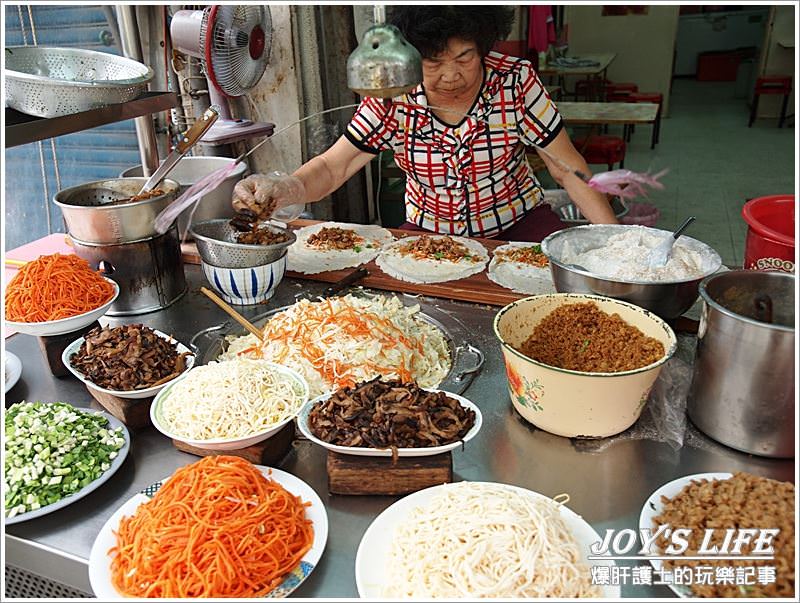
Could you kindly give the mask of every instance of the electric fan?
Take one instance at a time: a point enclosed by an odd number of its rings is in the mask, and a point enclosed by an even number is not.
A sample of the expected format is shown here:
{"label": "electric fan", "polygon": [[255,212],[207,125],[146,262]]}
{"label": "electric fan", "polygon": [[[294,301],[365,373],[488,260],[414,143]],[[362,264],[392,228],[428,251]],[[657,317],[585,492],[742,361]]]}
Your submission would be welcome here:
{"label": "electric fan", "polygon": [[211,104],[220,106],[220,117],[201,140],[210,144],[225,144],[252,137],[271,135],[275,124],[232,118],[228,98],[243,96],[257,84],[264,73],[269,59],[272,41],[272,23],[269,11],[263,7],[252,5],[215,5],[202,10],[180,10],[173,15],[170,30],[174,48],[184,53],[201,59],[206,76]]}

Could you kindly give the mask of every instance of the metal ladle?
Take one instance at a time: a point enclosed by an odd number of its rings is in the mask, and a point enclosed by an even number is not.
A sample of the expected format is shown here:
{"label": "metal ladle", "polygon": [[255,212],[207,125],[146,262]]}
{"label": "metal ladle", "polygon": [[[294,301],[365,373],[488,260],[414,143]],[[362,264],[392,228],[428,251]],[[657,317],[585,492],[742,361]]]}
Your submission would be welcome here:
{"label": "metal ladle", "polygon": [[352,52],[347,61],[347,83],[349,88],[362,96],[385,98],[391,98],[410,91],[422,82],[422,58],[417,49],[407,42],[400,31],[395,26],[385,23],[385,6],[374,5],[374,25],[366,31],[359,46]]}

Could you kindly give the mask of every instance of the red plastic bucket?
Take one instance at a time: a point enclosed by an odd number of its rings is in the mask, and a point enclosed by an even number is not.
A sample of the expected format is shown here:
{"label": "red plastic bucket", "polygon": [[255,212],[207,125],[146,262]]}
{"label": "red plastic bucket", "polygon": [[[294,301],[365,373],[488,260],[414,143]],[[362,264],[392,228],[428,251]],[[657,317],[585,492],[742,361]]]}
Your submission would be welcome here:
{"label": "red plastic bucket", "polygon": [[795,195],[774,195],[750,199],[742,209],[742,217],[748,225],[746,238],[744,267],[748,269],[765,270],[776,270],[793,273],[795,269]]}

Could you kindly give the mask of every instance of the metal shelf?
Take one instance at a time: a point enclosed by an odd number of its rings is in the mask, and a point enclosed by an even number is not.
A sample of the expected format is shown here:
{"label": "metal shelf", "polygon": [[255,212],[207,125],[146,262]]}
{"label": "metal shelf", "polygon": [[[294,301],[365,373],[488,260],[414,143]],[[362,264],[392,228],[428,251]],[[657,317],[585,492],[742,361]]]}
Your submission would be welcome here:
{"label": "metal shelf", "polygon": [[5,108],[5,146],[8,148],[41,140],[73,133],[170,109],[178,105],[177,95],[172,92],[147,92],[142,96],[126,103],[116,104],[75,114],[52,118],[41,118],[25,114],[9,108]]}

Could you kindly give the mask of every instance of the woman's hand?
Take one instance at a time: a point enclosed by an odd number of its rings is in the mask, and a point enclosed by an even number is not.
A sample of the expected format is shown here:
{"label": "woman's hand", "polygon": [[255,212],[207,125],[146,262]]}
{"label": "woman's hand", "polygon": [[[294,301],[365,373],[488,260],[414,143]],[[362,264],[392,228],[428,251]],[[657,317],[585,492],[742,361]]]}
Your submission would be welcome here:
{"label": "woman's hand", "polygon": [[261,174],[255,174],[237,182],[234,188],[232,199],[232,204],[235,211],[249,210],[260,220],[267,220],[271,218],[277,209],[305,202],[305,188],[301,180],[296,177],[276,172],[267,175]]}

